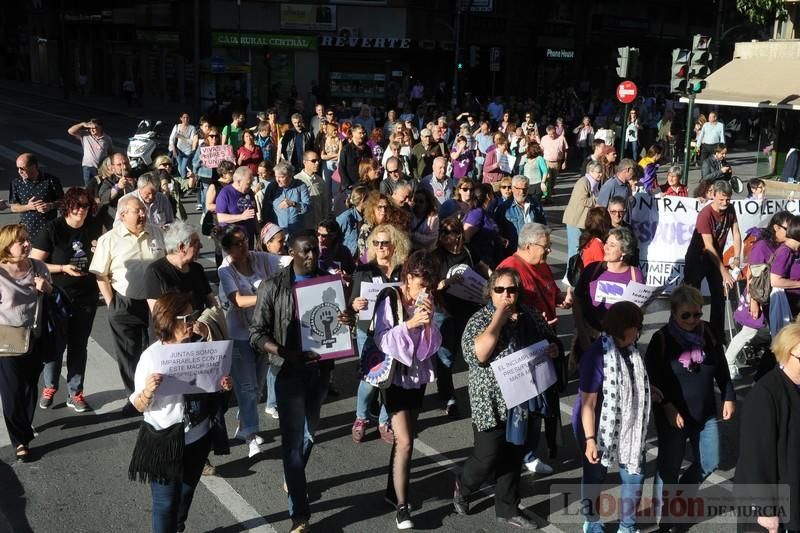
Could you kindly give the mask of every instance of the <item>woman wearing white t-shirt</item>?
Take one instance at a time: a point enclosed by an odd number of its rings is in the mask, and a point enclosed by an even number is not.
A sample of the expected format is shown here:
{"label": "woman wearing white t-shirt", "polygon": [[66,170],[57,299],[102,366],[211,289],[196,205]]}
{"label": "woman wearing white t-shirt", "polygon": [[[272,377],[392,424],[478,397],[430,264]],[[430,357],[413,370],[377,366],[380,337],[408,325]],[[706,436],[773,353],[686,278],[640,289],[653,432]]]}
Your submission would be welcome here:
{"label": "woman wearing white t-shirt", "polygon": [[193,157],[193,147],[197,133],[195,126],[190,124],[190,118],[189,114],[184,112],[180,115],[179,122],[173,128],[169,138],[169,149],[176,162],[179,173],[182,178],[186,178],[186,170],[189,163]]}
{"label": "woman wearing white t-shirt", "polygon": [[218,269],[220,288],[219,295],[225,314],[230,337],[234,343],[231,373],[234,379],[234,390],[239,408],[238,416],[239,427],[234,437],[248,443],[248,456],[252,457],[260,452],[263,439],[257,435],[259,424],[257,406],[268,371],[267,355],[255,352],[249,342],[249,327],[256,302],[256,292],[260,283],[280,270],[281,256],[264,252],[249,251],[246,232],[238,226],[232,225],[225,228],[220,238],[220,244],[227,255]]}

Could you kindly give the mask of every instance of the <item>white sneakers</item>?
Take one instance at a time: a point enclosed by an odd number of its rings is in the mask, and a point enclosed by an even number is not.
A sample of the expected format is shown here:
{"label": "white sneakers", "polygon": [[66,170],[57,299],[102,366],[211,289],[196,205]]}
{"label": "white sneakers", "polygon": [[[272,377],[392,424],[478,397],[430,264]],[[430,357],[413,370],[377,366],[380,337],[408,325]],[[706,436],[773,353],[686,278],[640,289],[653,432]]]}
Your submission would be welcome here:
{"label": "white sneakers", "polygon": [[[260,444],[263,443],[263,439],[257,435],[247,440],[248,448],[248,459],[253,457],[261,452]],[[261,443],[258,443],[260,439]]]}
{"label": "white sneakers", "polygon": [[552,474],[555,470],[550,466],[537,458],[532,461],[524,464],[529,471],[537,474],[548,475]]}
{"label": "white sneakers", "polygon": [[265,413],[269,415],[274,419],[279,419],[279,415],[277,410],[275,407],[271,407],[267,406],[266,408],[265,406]]}

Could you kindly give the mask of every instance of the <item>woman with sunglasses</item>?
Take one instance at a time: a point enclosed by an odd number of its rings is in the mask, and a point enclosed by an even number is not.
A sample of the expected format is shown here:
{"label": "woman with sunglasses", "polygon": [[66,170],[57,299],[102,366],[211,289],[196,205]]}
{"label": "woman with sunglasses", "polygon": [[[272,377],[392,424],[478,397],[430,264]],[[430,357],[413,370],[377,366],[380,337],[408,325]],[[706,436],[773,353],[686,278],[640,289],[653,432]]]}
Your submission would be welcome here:
{"label": "woman with sunglasses", "polygon": [[318,148],[323,164],[322,166],[323,178],[330,188],[329,192],[332,199],[338,191],[338,183],[333,181],[332,177],[337,167],[343,146],[343,142],[338,135],[338,126],[332,117],[332,112],[328,111],[330,115],[324,126],[324,136],[320,141]]}
{"label": "woman with sunglasses", "polygon": [[583,527],[583,533],[603,533],[604,527],[598,514],[599,497],[608,467],[617,465],[622,483],[618,533],[636,533],[636,513],[641,495],[644,478],[646,434],[650,415],[651,396],[647,370],[637,345],[643,322],[643,313],[637,305],[624,301],[613,304],[604,316],[601,335],[589,348],[580,360],[578,389],[579,393],[573,410],[572,423],[576,440],[583,449],[580,508],[585,520]]}
{"label": "woman with sunglasses", "polygon": [[248,458],[258,454],[263,440],[257,433],[259,426],[257,406],[264,385],[267,381],[269,364],[265,354],[254,351],[249,342],[249,328],[252,321],[257,289],[262,282],[276,274],[281,267],[282,256],[266,252],[250,251],[247,246],[248,238],[241,226],[231,225],[224,228],[218,239],[226,255],[218,269],[220,283],[219,297],[225,313],[229,336],[234,345],[231,373],[234,379],[234,390],[239,408],[237,415],[239,426],[234,438],[242,440],[248,445]]}
{"label": "woman with sunglasses", "polygon": [[449,200],[445,201],[439,209],[439,218],[444,219],[456,215],[461,221],[466,215],[475,206],[474,198],[474,194],[476,183],[472,178],[464,177],[459,182],[454,192],[455,196]]}
{"label": "woman with sunglasses", "polygon": [[161,346],[196,342],[193,326],[199,313],[193,310],[190,295],[182,293],[170,293],[160,297],[155,303],[152,315],[153,327],[158,340],[142,353],[136,368],[134,390],[129,400],[144,417],[129,468],[129,478],[150,483],[152,499],[152,532],[157,533],[171,533],[184,530],[194,493],[210,451],[224,451],[216,445],[221,441],[227,444],[223,414],[228,401],[225,393],[233,387],[231,376],[223,376],[218,386],[219,392],[196,394],[163,394],[158,392],[165,375],[156,372]]}
{"label": "woman with sunglasses", "polygon": [[[66,351],[67,367],[66,381],[69,395],[67,405],[80,413],[90,409],[84,397],[84,383],[87,359],[87,346],[97,308],[99,291],[95,276],[89,273],[88,269],[92,259],[96,243],[102,232],[101,222],[90,215],[91,203],[88,191],[79,187],[71,187],[64,195],[64,215],[49,223],[36,237],[30,257],[45,263],[55,285],[64,291],[70,299],[70,315],[68,319]],[[43,376],[44,387],[40,399],[40,407],[45,409],[51,406],[59,385],[63,354],[58,350],[44,363]]]}
{"label": "woman with sunglasses", "polygon": [[567,257],[571,257],[579,251],[579,241],[582,231],[585,227],[588,212],[598,204],[596,200],[602,181],[602,166],[598,163],[589,163],[586,168],[586,174],[583,178],[576,181],[569,200],[562,217],[562,221],[567,227]]}
{"label": "woman with sunglasses", "polygon": [[358,256],[362,262],[368,262],[366,258],[370,235],[376,227],[386,222],[387,215],[392,208],[392,203],[389,196],[371,190],[366,198],[363,212],[364,222],[359,230],[357,242],[358,244]]}
{"label": "woman with sunglasses", "polygon": [[[702,320],[703,297],[697,288],[683,285],[673,291],[670,300],[671,314],[669,323],[654,333],[648,347],[645,359],[651,386],[659,391],[662,397],[660,404],[654,408],[655,423],[658,437],[658,453],[654,492],[657,502],[662,502],[665,496],[675,496],[676,489],[682,490],[685,498],[692,498],[703,481],[719,466],[720,442],[713,389],[715,381],[722,396],[722,420],[729,420],[734,414],[736,397],[721,344],[708,323]],[[661,531],[669,531],[674,519],[685,517],[670,516],[670,506],[658,503],[657,512],[661,518]],[[693,463],[681,474],[687,438],[693,449]],[[669,491],[664,492],[665,483]]]}
{"label": "woman with sunglasses", "polygon": [[453,496],[454,507],[458,514],[468,514],[470,496],[479,490],[485,481],[495,482],[495,514],[499,522],[522,529],[537,529],[536,525],[519,512],[518,506],[520,501],[519,488],[528,423],[535,399],[510,408],[506,404],[490,364],[538,341],[550,341],[546,354],[554,359],[560,355],[556,337],[541,317],[540,313],[520,303],[521,282],[518,272],[508,268],[498,268],[491,276],[487,285],[487,303],[468,320],[462,339],[463,356],[468,366],[468,387],[473,426],[474,443],[472,452],[455,481]]}
{"label": "woman with sunglasses", "polygon": [[[389,224],[378,224],[369,236],[365,263],[357,267],[353,274],[349,305],[357,313],[368,309],[369,301],[361,295],[361,283],[396,283],[400,281],[401,270],[410,252],[410,242],[406,234]],[[361,380],[358,387],[356,410],[356,418],[351,431],[354,443],[360,443],[363,439],[370,420],[369,407],[377,396],[378,389]],[[371,318],[363,318],[359,315],[356,327],[356,342],[358,354],[362,353],[368,334]],[[378,430],[382,439],[389,444],[393,444],[393,437],[386,408],[381,407]]]}
{"label": "woman with sunglasses", "polygon": [[[432,294],[437,285],[436,266],[431,256],[421,250],[413,253],[402,266],[400,287],[383,291],[375,302],[374,324],[374,339],[377,346],[383,353],[391,355],[397,365],[388,388],[380,389],[382,402],[391,416],[391,425],[394,437],[391,450],[385,499],[396,504],[396,525],[398,529],[410,529],[414,527],[411,517],[408,495],[412,453],[414,444],[414,426],[425,395],[426,386],[436,379],[433,357],[441,345],[441,335],[433,323],[434,308]],[[397,316],[399,306],[403,316]]]}
{"label": "woman with sunglasses", "polygon": [[[450,288],[463,282],[463,275],[459,272],[463,265],[472,268],[476,268],[471,255],[464,243],[463,225],[456,216],[441,220],[437,248],[431,253],[438,264],[438,276],[440,280],[437,290],[437,302],[442,303],[435,308],[434,322],[441,332],[442,343],[437,354],[437,390],[438,398],[444,405],[444,411],[450,416],[456,416],[458,411],[452,378],[452,367],[461,352],[461,335],[469,318],[480,306],[449,293]],[[487,276],[485,269],[478,268],[482,275]]]}
{"label": "woman with sunglasses", "polygon": [[[209,187],[218,177],[217,168],[210,168],[205,166],[201,157],[202,149],[201,145],[195,152],[191,167],[193,174],[198,178],[201,196],[201,204],[205,213],[206,209],[207,201],[206,197]],[[204,137],[203,142],[203,146],[216,146],[221,145],[221,136],[217,127],[210,127]]]}
{"label": "woman with sunglasses", "polygon": [[[788,211],[781,211],[774,215],[766,227],[760,229],[757,240],[747,254],[745,271],[747,282],[747,287],[741,297],[737,308],[734,312],[733,318],[741,326],[741,330],[732,338],[725,352],[731,378],[738,379],[740,375],[737,359],[744,346],[757,336],[758,331],[768,326],[767,319],[769,312],[768,304],[762,305],[751,296],[749,288],[752,277],[753,269],[758,265],[771,265],[774,261],[773,255],[781,245],[787,240],[789,225],[794,216]],[[747,252],[747,242],[750,238],[751,229],[745,239],[745,252]]]}

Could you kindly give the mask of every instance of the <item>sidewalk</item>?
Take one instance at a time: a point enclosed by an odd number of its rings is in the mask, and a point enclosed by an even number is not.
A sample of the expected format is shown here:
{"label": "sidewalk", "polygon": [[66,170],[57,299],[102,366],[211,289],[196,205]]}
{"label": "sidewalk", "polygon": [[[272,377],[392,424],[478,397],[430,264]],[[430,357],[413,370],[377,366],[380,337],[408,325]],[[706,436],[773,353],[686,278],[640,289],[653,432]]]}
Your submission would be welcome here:
{"label": "sidewalk", "polygon": [[0,92],[13,93],[29,96],[34,95],[40,98],[58,101],[96,111],[98,114],[123,116],[138,119],[147,118],[173,121],[177,119],[179,114],[190,107],[191,103],[183,103],[168,102],[153,96],[143,96],[140,105],[128,107],[124,97],[91,95],[81,96],[72,90],[66,99],[63,89],[59,87],[52,87],[30,82],[0,79]]}

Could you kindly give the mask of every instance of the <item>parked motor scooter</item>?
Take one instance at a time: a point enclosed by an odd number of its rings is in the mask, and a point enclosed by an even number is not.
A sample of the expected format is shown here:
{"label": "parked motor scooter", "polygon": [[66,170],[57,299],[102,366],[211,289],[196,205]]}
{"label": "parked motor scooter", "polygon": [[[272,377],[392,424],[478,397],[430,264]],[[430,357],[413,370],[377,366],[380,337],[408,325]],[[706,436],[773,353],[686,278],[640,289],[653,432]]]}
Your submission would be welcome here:
{"label": "parked motor scooter", "polygon": [[150,120],[145,119],[139,122],[134,136],[129,139],[129,143],[127,149],[127,154],[133,174],[137,176],[147,171],[152,164],[155,158],[161,155],[169,155],[168,144],[170,129],[170,125],[157,121],[153,124]]}

